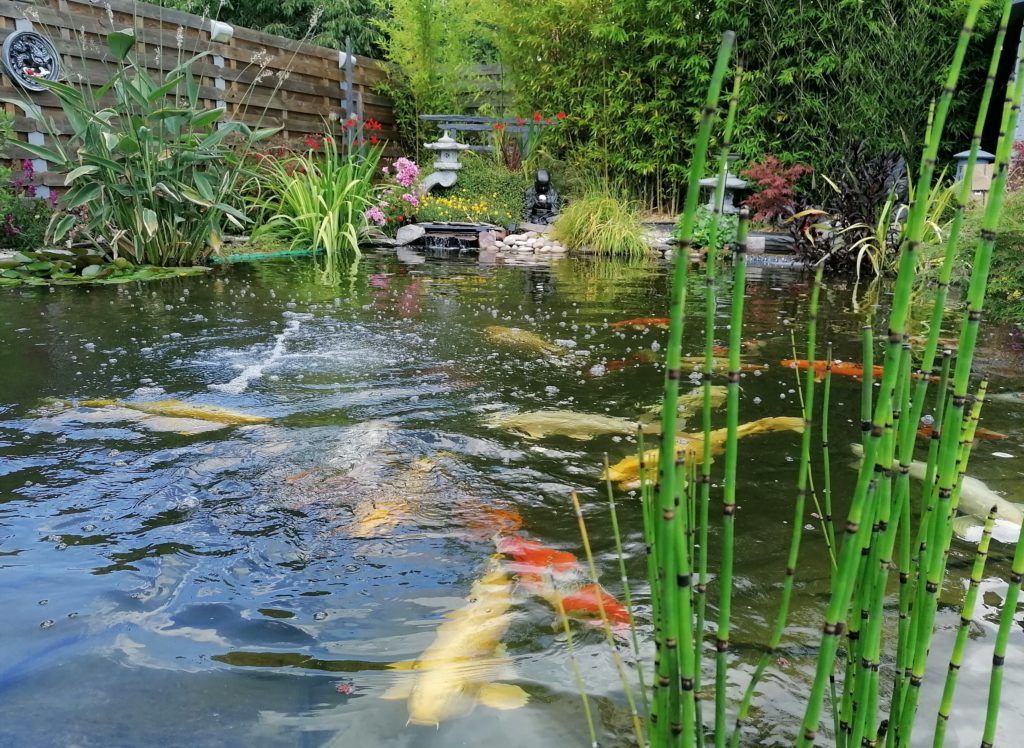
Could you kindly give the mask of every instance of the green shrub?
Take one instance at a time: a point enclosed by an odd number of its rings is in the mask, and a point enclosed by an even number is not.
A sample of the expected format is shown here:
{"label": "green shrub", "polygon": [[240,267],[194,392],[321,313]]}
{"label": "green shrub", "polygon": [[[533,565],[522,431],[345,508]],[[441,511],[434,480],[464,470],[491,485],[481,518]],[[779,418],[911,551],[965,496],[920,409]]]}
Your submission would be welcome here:
{"label": "green shrub", "polygon": [[417,218],[421,221],[451,221],[484,222],[505,226],[523,221],[525,208],[525,192],[531,185],[531,178],[522,172],[511,171],[491,157],[467,151],[461,157],[462,167],[455,186],[447,189],[436,189],[422,199]]}
{"label": "green shrub", "polygon": [[[988,318],[1000,321],[1024,323],[1024,265],[1021,261],[1021,254],[1024,249],[1024,191],[1006,193],[997,237],[993,251],[985,313]],[[960,245],[971,248],[979,238],[984,210],[982,205],[974,205],[966,215],[961,232]],[[965,258],[956,270],[959,284],[966,284],[972,269]]]}
{"label": "green shrub", "polygon": [[[693,231],[693,243],[695,247],[706,248],[709,244],[711,231],[716,219],[716,214],[704,207],[699,207],[697,213]],[[736,215],[728,214],[717,214],[717,220],[718,230],[717,239],[719,247],[731,245],[736,242],[738,231],[738,219]],[[674,235],[678,240],[682,221],[682,215],[678,220]]]}
{"label": "green shrub", "polygon": [[[59,139],[55,122],[30,100],[13,101],[48,131],[51,147],[20,143],[20,147],[65,172],[68,190],[60,203],[69,213],[54,216],[47,233],[47,241],[61,242],[75,226],[79,236],[110,257],[125,256],[135,264],[190,265],[204,262],[220,244],[223,220],[241,229],[247,218],[233,204],[242,176],[241,160],[231,158],[230,138],[241,141],[243,152],[277,132],[279,128],[253,129],[241,122],[219,122],[226,110],[205,108],[200,101],[200,79],[191,72],[192,65],[210,53],[204,53],[184,61],[158,82],[131,53],[135,40],[134,32],[128,29],[107,34],[110,56],[118,65],[106,84],[94,90],[84,82],[56,82],[39,79],[57,99],[74,134],[67,140]],[[82,220],[75,212],[87,207],[88,215]]]}
{"label": "green shrub", "polygon": [[28,196],[10,188],[0,189],[0,249],[33,250],[42,247],[45,243],[45,235],[53,213],[53,208],[47,200]]}
{"label": "green shrub", "polygon": [[604,186],[595,188],[563,209],[555,224],[553,236],[571,249],[585,249],[604,255],[642,256],[649,251],[644,238],[645,231],[637,204],[627,199],[610,187]]}

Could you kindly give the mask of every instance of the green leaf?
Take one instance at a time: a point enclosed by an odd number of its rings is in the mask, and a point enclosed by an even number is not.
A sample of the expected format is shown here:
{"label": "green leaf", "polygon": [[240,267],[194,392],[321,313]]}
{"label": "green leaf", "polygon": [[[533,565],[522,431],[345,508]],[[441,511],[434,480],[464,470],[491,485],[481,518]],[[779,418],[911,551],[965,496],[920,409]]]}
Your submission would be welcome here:
{"label": "green leaf", "polygon": [[81,274],[83,278],[98,278],[104,270],[109,270],[109,268],[99,264],[85,266],[82,271]]}
{"label": "green leaf", "polygon": [[124,30],[110,32],[107,37],[108,46],[112,54],[120,61],[125,60],[129,52],[133,47],[136,41],[134,30],[130,29],[122,29]]}
{"label": "green leaf", "polygon": [[191,124],[195,128],[204,128],[209,126],[218,120],[224,115],[226,110],[223,108],[213,108],[205,111],[193,117]]}
{"label": "green leaf", "polygon": [[258,142],[269,138],[283,130],[283,127],[275,127],[273,128],[261,128],[256,130],[251,133],[251,142]]}
{"label": "green leaf", "polygon": [[173,76],[166,82],[149,93],[148,98],[150,104],[155,104],[177,88],[182,79],[182,76]]}
{"label": "green leaf", "polygon": [[153,238],[157,233],[159,226],[159,220],[155,211],[149,208],[145,208],[142,212],[143,223],[149,238]]}
{"label": "green leaf", "polygon": [[34,156],[48,161],[55,164],[64,165],[71,161],[63,154],[59,151],[42,146],[32,144],[25,142],[20,142],[16,145]]}
{"label": "green leaf", "polygon": [[74,169],[67,174],[64,181],[65,186],[71,185],[75,180],[82,176],[95,173],[99,171],[99,167],[95,165],[83,165]]}
{"label": "green leaf", "polygon": [[0,103],[13,105],[24,111],[26,116],[32,119],[39,121],[43,120],[42,109],[38,106],[31,102],[9,97],[0,97]]}
{"label": "green leaf", "polygon": [[76,222],[77,218],[75,215],[68,214],[59,218],[53,226],[52,224],[51,235],[52,241],[57,242],[61,241]]}
{"label": "green leaf", "polygon": [[212,203],[216,201],[213,182],[209,174],[197,171],[193,173],[193,180],[199,193],[203,199]]}
{"label": "green leaf", "polygon": [[97,200],[102,196],[103,188],[102,183],[78,184],[65,194],[63,204],[66,209],[72,210],[92,201]]}

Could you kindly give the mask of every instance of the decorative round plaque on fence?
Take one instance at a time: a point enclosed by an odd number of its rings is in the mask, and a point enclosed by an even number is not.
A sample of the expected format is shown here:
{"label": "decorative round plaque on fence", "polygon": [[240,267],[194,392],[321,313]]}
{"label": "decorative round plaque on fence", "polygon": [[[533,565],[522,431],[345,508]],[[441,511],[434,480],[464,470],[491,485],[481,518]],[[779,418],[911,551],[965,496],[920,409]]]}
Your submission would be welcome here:
{"label": "decorative round plaque on fence", "polygon": [[17,84],[30,91],[45,91],[45,86],[38,81],[42,79],[54,81],[59,79],[61,72],[60,56],[52,42],[37,32],[21,30],[10,34],[5,40],[2,47],[2,62],[4,70]]}

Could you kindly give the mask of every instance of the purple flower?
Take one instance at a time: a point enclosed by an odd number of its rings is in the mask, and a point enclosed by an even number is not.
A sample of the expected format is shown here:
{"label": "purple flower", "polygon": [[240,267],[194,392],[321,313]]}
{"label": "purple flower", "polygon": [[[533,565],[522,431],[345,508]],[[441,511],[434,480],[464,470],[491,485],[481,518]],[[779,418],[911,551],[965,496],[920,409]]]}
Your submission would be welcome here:
{"label": "purple flower", "polygon": [[419,207],[419,201],[417,196],[411,193],[406,193],[402,195],[402,199],[414,207]]}
{"label": "purple flower", "polygon": [[397,183],[404,187],[411,187],[415,182],[419,172],[419,167],[412,161],[402,156],[394,162]]}
{"label": "purple flower", "polygon": [[384,225],[385,221],[385,217],[384,213],[379,206],[373,206],[366,211],[366,218],[379,226]]}

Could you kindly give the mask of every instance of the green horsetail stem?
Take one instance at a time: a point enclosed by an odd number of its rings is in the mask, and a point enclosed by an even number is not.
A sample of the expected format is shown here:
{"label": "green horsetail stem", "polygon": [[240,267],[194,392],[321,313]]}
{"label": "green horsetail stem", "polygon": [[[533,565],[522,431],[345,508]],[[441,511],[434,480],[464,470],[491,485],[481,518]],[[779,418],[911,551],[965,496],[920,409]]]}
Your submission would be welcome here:
{"label": "green horsetail stem", "polygon": [[[681,493],[676,484],[675,458],[676,452],[677,401],[679,393],[683,317],[688,271],[688,251],[691,246],[699,196],[699,182],[704,173],[708,147],[718,108],[718,102],[735,40],[734,32],[726,32],[723,36],[709,85],[690,169],[684,210],[681,221],[679,247],[673,275],[662,414],[662,441],[659,454],[658,521],[655,540],[660,583],[654,593],[661,597],[661,632],[655,641],[659,652],[656,688],[667,696],[669,712],[658,711],[652,731],[657,745],[693,745],[697,728],[693,723],[693,676],[684,682],[679,678],[682,658],[693,660],[692,632],[693,621],[682,615],[680,597],[689,598],[690,576],[677,567],[685,541],[682,523],[684,512],[677,510]],[[678,707],[685,704],[689,717]],[[681,697],[681,690],[686,692],[686,698]]]}
{"label": "green horsetail stem", "polygon": [[944,550],[952,531],[950,524],[955,506],[953,499],[957,470],[957,458],[960,452],[957,440],[961,434],[969,381],[983,308],[993,248],[1004,198],[1010,157],[1019,114],[1021,96],[1024,91],[1024,78],[1020,74],[1020,59],[1018,55],[1015,80],[1012,91],[1008,88],[1000,130],[1000,138],[996,153],[996,172],[985,209],[981,233],[972,265],[973,270],[967,294],[967,314],[961,326],[957,360],[954,372],[952,397],[945,414],[944,433],[940,439],[937,484],[939,492],[939,502],[932,522],[927,583],[927,603],[920,615],[912,676],[900,720],[900,740],[909,743],[921,684],[927,664],[927,649],[930,642],[939,589],[945,569]]}
{"label": "green horsetail stem", "polygon": [[1000,615],[1000,621],[993,652],[985,722],[981,744],[981,748],[993,748],[1001,700],[1002,684],[1008,640],[1015,623],[1015,618],[1024,570],[1024,544],[1018,538],[1012,563],[1009,584]]}
{"label": "green horsetail stem", "polygon": [[[981,583],[983,579],[991,536],[996,516],[997,507],[993,505],[986,520],[972,569],[968,591],[962,606],[960,624],[950,659],[946,680],[936,720],[933,748],[943,748],[945,737],[946,727],[949,720],[959,672],[962,663]],[[979,398],[984,399],[985,382],[979,392]]]}
{"label": "green horsetail stem", "polygon": [[862,366],[863,372],[861,390],[861,421],[862,443],[866,450],[871,428],[873,397],[874,342],[872,325],[868,324],[862,327]]}
{"label": "green horsetail stem", "polygon": [[598,739],[585,684],[581,674],[575,651],[572,629],[564,605],[563,600],[553,576],[549,574],[548,583],[552,591],[556,609],[560,619],[566,639],[577,689],[580,694],[591,742],[591,748],[598,748]]}
{"label": "green horsetail stem", "polygon": [[[923,412],[929,378],[923,375],[934,370],[945,305],[966,208],[971,198],[971,190],[978,152],[993,93],[996,74],[1004,45],[1012,0],[1004,0],[999,24],[972,139],[964,177],[956,198],[954,217],[950,228],[932,310],[928,335],[924,350],[912,408],[914,423],[918,423]],[[923,496],[928,507],[923,508],[914,548],[920,560],[924,555],[920,549],[933,515],[934,503],[930,500],[941,435],[950,359],[948,353],[943,358],[932,437],[930,442]],[[908,665],[913,641],[906,637],[906,624],[912,590],[907,589],[908,564],[904,567],[901,560],[900,632],[897,653],[897,678],[893,691],[891,712],[895,713],[901,701],[904,687],[910,676]],[[904,440],[900,446],[900,463],[906,466],[912,458],[915,440],[912,436],[909,441]],[[901,473],[896,495],[909,504],[909,476]],[[894,745],[897,730],[892,730],[888,745]],[[901,528],[901,533],[909,532],[909,527]],[[905,548],[901,545],[901,559]]]}
{"label": "green horsetail stem", "polygon": [[[860,611],[863,619],[866,615],[867,624],[863,633],[858,658],[861,669],[860,695],[857,699],[857,721],[852,734],[851,745],[877,745],[879,722],[877,716],[880,686],[879,677],[882,631],[886,590],[898,528],[901,522],[909,522],[909,518],[902,517],[904,502],[898,497],[890,501],[887,494],[891,494],[894,464],[883,464],[885,479],[881,486],[883,494],[880,498],[878,514],[872,530],[877,539],[873,544],[867,572],[870,576],[868,605]],[[886,433],[887,447],[895,441],[897,434],[903,435],[910,428],[912,437],[916,436],[916,424],[906,417],[904,410],[909,405],[912,363],[910,345],[903,346],[897,398]]]}
{"label": "green horsetail stem", "polygon": [[[712,461],[710,433],[712,429],[712,381],[714,365],[715,321],[717,302],[715,288],[717,273],[717,254],[719,239],[719,218],[724,200],[728,164],[743,72],[741,67],[737,67],[723,132],[718,178],[716,186],[705,266],[705,352],[702,376],[703,384],[702,429],[704,435],[703,456],[701,467],[699,517],[695,524],[698,534],[698,578],[695,591],[697,618],[695,643],[695,689],[699,694],[702,683],[702,669],[705,629],[708,550],[708,534]],[[698,746],[703,745],[703,731],[698,731]]]}
{"label": "green horsetail stem", "polygon": [[[644,746],[646,742],[643,726],[635,702],[626,669],[618,650],[604,604],[603,597],[599,591],[596,595],[599,614],[606,639],[612,654],[612,658],[624,690],[629,708],[634,731],[639,746]],[[600,585],[582,507],[576,492],[571,492],[571,499],[576,517],[580,534],[584,549],[591,581],[596,587]]]}
{"label": "green horsetail stem", "polygon": [[823,396],[821,426],[821,436],[824,510],[822,521],[826,545],[829,553],[833,571],[836,564],[835,547],[835,527],[833,518],[831,472],[829,436],[829,413],[832,376],[833,352],[832,343],[828,342],[826,349],[826,363],[823,387]]}
{"label": "green horsetail stem", "polygon": [[735,528],[736,491],[738,447],[739,398],[741,369],[740,362],[746,282],[747,238],[749,223],[749,211],[744,208],[740,214],[737,239],[733,253],[733,283],[728,351],[729,366],[727,376],[727,432],[724,463],[722,513],[722,560],[719,574],[720,588],[719,614],[716,642],[715,722],[715,746],[724,748],[727,741],[727,715],[728,653],[729,647]]}
{"label": "green horsetail stem", "polygon": [[[825,618],[814,682],[807,703],[798,744],[802,748],[812,748],[817,738],[825,689],[844,626],[852,593],[860,548],[864,543],[870,525],[862,520],[863,513],[870,504],[868,497],[886,413],[890,413],[910,303],[918,250],[924,233],[926,201],[918,200],[911,210],[901,255],[889,322],[888,341],[883,368],[883,375],[870,437],[865,446],[865,453],[847,519],[846,535],[840,551],[840,559]],[[923,188],[932,183],[938,146],[976,19],[983,0],[971,0],[932,126],[917,182]]]}
{"label": "green horsetail stem", "polygon": [[[641,660],[630,584],[627,573],[621,538],[613,487],[610,478],[606,478],[606,489],[618,563],[621,583],[623,587],[623,597],[629,620],[631,646],[636,664],[641,709],[644,715],[649,715],[649,708],[643,666]],[[604,453],[604,460],[605,476],[607,476],[610,466],[608,454]]]}
{"label": "green horsetail stem", "polygon": [[[810,467],[814,409],[814,392],[817,373],[812,365],[807,367],[802,413],[804,425],[801,444],[801,456],[798,470],[791,533],[786,572],[779,607],[766,651],[761,656],[742,699],[731,741],[732,748],[738,748],[742,725],[747,716],[756,686],[769,664],[775,656],[785,630],[794,584],[803,528]],[[806,360],[813,362],[816,357],[817,318],[824,263],[818,263],[809,303]],[[732,478],[728,476],[726,485]]]}

